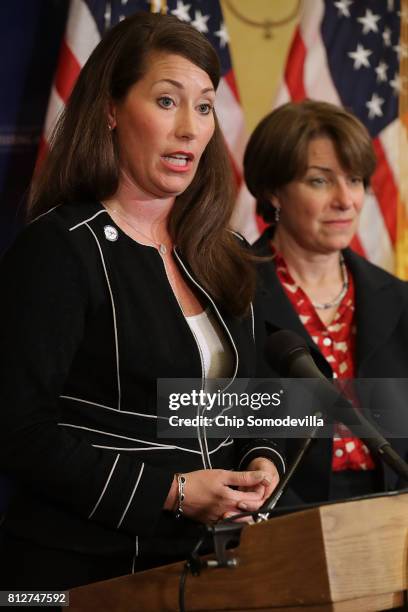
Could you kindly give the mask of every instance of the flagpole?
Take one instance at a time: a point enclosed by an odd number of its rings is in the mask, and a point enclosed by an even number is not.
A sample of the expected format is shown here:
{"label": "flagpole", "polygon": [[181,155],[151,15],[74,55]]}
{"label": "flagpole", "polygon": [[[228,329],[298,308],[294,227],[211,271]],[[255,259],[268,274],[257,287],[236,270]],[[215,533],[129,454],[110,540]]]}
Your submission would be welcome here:
{"label": "flagpole", "polygon": [[[408,94],[407,90],[408,72],[408,58],[405,53],[401,53],[399,70],[401,86],[399,94],[399,118],[400,120],[398,149],[399,159],[399,189],[397,223],[396,266],[395,272],[397,276],[404,280],[408,280]],[[400,44],[402,48],[408,48],[408,0],[401,0],[401,23]]]}
{"label": "flagpole", "polygon": [[167,0],[151,0],[150,5],[150,12],[156,13],[167,14],[168,7],[167,6]]}

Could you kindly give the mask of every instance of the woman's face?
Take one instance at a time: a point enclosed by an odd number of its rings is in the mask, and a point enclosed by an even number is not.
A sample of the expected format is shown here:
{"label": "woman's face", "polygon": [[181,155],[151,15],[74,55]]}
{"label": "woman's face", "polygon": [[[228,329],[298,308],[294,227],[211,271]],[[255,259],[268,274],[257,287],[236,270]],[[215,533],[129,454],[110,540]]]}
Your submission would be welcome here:
{"label": "woman's face", "polygon": [[329,253],[347,247],[356,231],[365,193],[363,181],[363,177],[348,172],[341,166],[331,139],[327,137],[319,137],[310,141],[308,148],[307,167],[304,176],[291,182],[279,189],[276,195],[272,196],[272,203],[281,208],[280,220],[276,232],[288,234],[297,244],[306,250],[319,253]]}
{"label": "woman's face", "polygon": [[159,198],[173,197],[183,192],[193,180],[202,154],[213,134],[215,125],[213,111],[215,93],[213,85],[207,73],[180,55],[156,52],[149,55],[147,61],[148,70],[143,77],[131,87],[123,102],[111,104],[109,121],[116,130],[123,181],[150,197]]}

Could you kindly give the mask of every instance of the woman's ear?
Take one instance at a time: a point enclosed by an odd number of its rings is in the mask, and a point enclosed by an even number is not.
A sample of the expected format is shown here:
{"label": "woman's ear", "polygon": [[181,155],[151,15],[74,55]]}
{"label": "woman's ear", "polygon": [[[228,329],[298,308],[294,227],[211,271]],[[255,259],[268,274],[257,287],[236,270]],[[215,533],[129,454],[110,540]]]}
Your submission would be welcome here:
{"label": "woman's ear", "polygon": [[280,219],[281,207],[280,199],[278,195],[275,193],[268,195],[270,203],[273,209],[273,211],[275,226],[279,223]]}
{"label": "woman's ear", "polygon": [[273,193],[268,195],[268,198],[272,206],[276,209],[280,209],[281,207],[280,200],[279,196],[275,193]]}
{"label": "woman's ear", "polygon": [[108,121],[108,126],[109,130],[114,130],[116,127],[116,105],[112,102],[114,101],[110,101],[108,105],[107,113]]}

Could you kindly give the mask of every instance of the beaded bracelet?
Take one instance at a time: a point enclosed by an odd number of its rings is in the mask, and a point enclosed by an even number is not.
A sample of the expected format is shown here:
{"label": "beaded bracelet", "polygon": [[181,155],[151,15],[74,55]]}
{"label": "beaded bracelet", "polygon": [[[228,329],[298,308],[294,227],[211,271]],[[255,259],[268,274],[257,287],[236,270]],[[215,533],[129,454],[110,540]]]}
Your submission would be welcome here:
{"label": "beaded bracelet", "polygon": [[186,481],[186,477],[182,474],[177,473],[176,475],[178,488],[178,498],[176,514],[176,518],[181,518],[184,513],[183,506],[183,502],[185,498],[185,496],[184,489]]}

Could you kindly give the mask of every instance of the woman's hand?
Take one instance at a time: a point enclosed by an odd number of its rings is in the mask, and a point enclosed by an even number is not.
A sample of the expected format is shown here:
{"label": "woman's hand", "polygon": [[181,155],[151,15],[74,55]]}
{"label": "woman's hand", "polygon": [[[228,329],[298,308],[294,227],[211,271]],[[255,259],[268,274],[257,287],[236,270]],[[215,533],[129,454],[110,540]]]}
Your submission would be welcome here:
{"label": "woman's hand", "polygon": [[[254,511],[258,510],[266,501],[276,487],[279,481],[279,474],[274,463],[268,459],[261,457],[257,457],[250,462],[247,469],[250,471],[261,471],[267,476],[263,481],[258,483],[251,487],[245,489],[246,492],[258,493],[259,499],[254,501],[246,499],[242,499],[237,503],[237,507],[234,512],[228,512],[223,515],[223,518],[228,518],[241,512]],[[253,522],[251,517],[246,517],[241,519],[237,519],[238,521]]]}
{"label": "woman's hand", "polygon": [[[184,488],[185,498],[183,504],[183,511],[186,516],[202,523],[210,523],[215,522],[222,518],[241,512],[243,504],[250,509],[261,507],[267,491],[271,491],[277,483],[277,471],[272,469],[273,463],[267,460],[265,464],[266,470],[253,468],[257,459],[251,462],[249,470],[240,472],[216,469],[210,470],[200,470],[182,474],[187,478]],[[177,505],[177,482],[174,480],[164,507],[174,510]]]}
{"label": "woman's hand", "polygon": [[274,463],[270,460],[263,457],[257,457],[251,461],[247,468],[250,471],[254,470],[257,471],[261,471],[269,477],[265,481],[260,483],[249,489],[259,494],[261,498],[261,502],[257,505],[252,502],[247,503],[244,499],[238,505],[239,511],[249,511],[258,510],[273,492],[279,482],[279,473]]}

